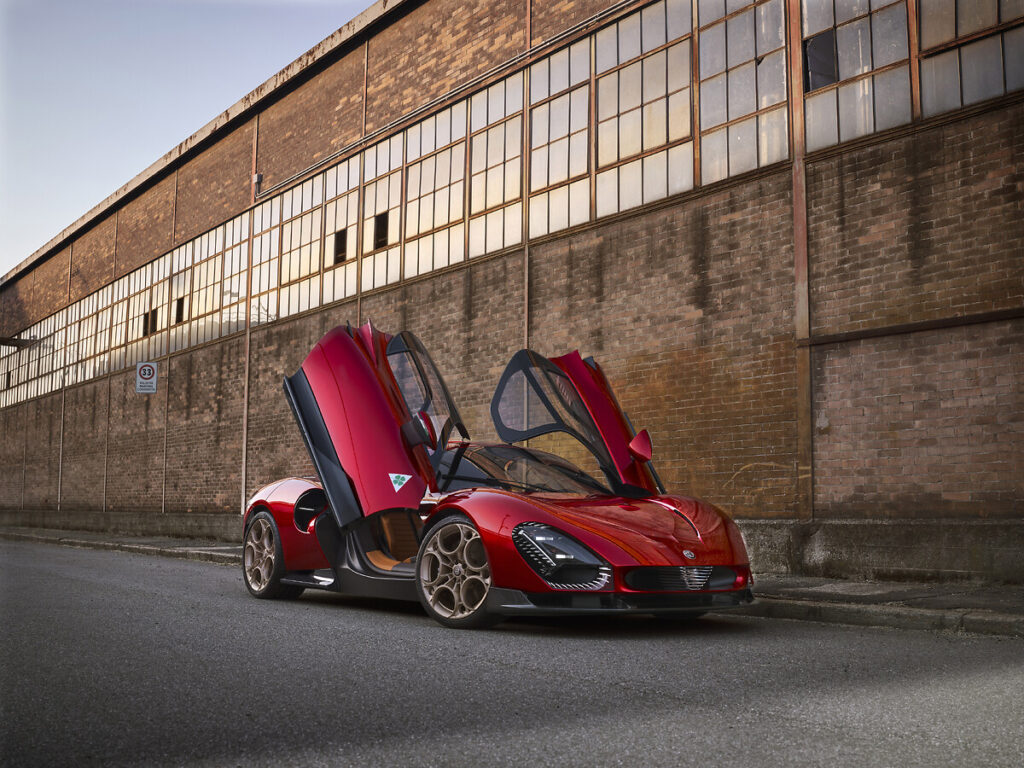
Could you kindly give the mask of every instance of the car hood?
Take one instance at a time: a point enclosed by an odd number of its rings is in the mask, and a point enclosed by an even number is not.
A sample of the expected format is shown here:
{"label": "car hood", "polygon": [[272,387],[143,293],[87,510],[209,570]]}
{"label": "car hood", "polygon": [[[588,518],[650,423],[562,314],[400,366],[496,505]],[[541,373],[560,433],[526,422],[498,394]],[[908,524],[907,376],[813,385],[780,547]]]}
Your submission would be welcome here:
{"label": "car hood", "polygon": [[[738,528],[725,514],[712,505],[692,498],[676,496],[663,496],[641,499],[530,495],[529,501],[565,526],[562,526],[615,565],[691,565],[731,563],[744,564],[749,561]],[[692,559],[685,555],[684,550],[693,553]]]}

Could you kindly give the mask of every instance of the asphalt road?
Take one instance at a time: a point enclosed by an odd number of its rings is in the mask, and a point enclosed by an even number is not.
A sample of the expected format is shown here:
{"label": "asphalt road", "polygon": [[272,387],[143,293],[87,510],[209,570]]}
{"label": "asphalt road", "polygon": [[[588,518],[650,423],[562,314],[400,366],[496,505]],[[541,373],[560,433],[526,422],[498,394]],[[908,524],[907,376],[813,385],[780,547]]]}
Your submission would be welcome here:
{"label": "asphalt road", "polygon": [[639,617],[615,620],[516,620],[484,632],[449,631],[427,619],[417,606],[360,601],[309,592],[296,602],[257,601],[247,596],[238,568],[154,557],[0,541],[0,735],[2,765],[55,765],[606,766],[1014,766],[1024,765],[1024,640],[850,627],[719,615],[686,627],[663,626]]}

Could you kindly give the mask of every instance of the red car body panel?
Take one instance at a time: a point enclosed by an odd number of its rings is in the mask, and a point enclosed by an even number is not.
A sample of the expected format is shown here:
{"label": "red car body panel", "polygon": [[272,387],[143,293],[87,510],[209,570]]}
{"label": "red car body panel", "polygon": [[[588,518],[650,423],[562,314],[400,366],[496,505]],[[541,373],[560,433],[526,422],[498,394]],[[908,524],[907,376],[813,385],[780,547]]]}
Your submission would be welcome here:
{"label": "red car body panel", "polygon": [[[381,369],[387,364],[381,343],[386,343],[378,331],[375,339],[372,331],[355,334],[355,339],[346,328],[337,327],[321,339],[302,365],[341,464],[350,481],[364,516],[387,509],[417,508],[433,475],[422,445],[410,450],[401,434],[401,424],[412,418],[399,410],[400,404],[390,390],[396,388],[388,373]],[[391,479],[392,475],[410,478],[397,488]]]}
{"label": "red car body panel", "polygon": [[549,359],[569,377],[582,399],[600,434],[622,482],[656,493],[658,489],[651,474],[644,465],[635,461],[628,450],[633,435],[610,386],[599,365],[593,361],[589,363],[583,360],[577,350],[566,355]]}

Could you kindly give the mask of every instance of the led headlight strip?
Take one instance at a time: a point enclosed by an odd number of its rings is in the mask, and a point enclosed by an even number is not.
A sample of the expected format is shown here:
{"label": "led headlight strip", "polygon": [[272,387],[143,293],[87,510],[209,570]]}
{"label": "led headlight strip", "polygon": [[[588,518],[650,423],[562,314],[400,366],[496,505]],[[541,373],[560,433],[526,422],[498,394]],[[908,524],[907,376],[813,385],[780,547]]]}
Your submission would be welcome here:
{"label": "led headlight strip", "polygon": [[591,591],[603,589],[611,580],[612,571],[608,564],[581,543],[553,527],[538,522],[527,522],[519,525],[513,530],[512,537],[517,549],[534,571],[553,589]]}

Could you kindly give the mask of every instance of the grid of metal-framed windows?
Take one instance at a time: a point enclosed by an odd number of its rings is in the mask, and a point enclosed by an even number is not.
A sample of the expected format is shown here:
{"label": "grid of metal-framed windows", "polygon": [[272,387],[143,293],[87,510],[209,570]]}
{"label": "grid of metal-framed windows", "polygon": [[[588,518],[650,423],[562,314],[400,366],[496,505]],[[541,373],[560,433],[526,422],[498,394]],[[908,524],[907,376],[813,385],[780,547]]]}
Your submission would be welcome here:
{"label": "grid of metal-framed windows", "polygon": [[[468,233],[468,256],[474,257],[518,244],[522,239],[522,208],[524,72],[517,72],[474,95],[470,100],[470,190],[469,194],[470,218]],[[443,253],[442,244],[434,243],[434,253]],[[457,244],[454,236],[449,241],[453,250]]]}
{"label": "grid of metal-framed windows", "polygon": [[325,216],[323,298],[324,304],[352,296],[357,292],[358,244],[359,155],[327,170],[325,177]]}
{"label": "grid of metal-framed windows", "polygon": [[251,265],[250,302],[250,325],[257,325],[278,319],[278,304],[281,195],[256,206],[252,213],[252,228],[253,232]]}
{"label": "grid of metal-framed windows", "polygon": [[72,324],[68,321],[61,364],[66,367],[66,380],[68,384],[93,378],[107,372],[107,352],[109,344],[109,323],[110,315],[109,298],[111,294],[110,285],[88,296],[67,308],[65,317],[71,318],[77,315],[79,319],[74,325],[75,342],[71,343]]}
{"label": "grid of metal-framed windows", "polygon": [[163,355],[167,350],[167,332],[168,279],[170,275],[171,255],[167,254],[128,275],[128,322],[124,365],[128,366]]}
{"label": "grid of metal-framed windows", "polygon": [[530,112],[529,233],[531,237],[540,236],[588,221],[590,217],[589,150],[590,128],[590,68],[591,38],[587,38],[534,64],[530,72]]}
{"label": "grid of metal-framed windows", "polygon": [[191,317],[191,289],[193,244],[189,242],[179,246],[171,252],[171,274],[169,292],[169,336],[168,349],[172,352],[187,348],[189,344],[189,321]]}
{"label": "grid of metal-framed windows", "polygon": [[926,117],[973,104],[1024,88],[1024,10],[1024,0],[919,0],[921,61],[920,70],[922,112]]}
{"label": "grid of metal-framed windows", "polygon": [[363,200],[362,265],[361,290],[369,290],[399,281],[401,275],[400,250],[401,235],[400,218],[402,195],[403,134],[400,133],[368,149],[363,152]]}
{"label": "grid of metal-framed windows", "polygon": [[191,300],[192,318],[189,324],[191,345],[201,344],[221,336],[220,317],[221,283],[223,263],[224,237],[224,228],[221,226],[193,240],[193,268],[191,292]]}
{"label": "grid of metal-framed windows", "polygon": [[595,209],[598,216],[604,216],[693,188],[693,171],[691,55],[692,29],[690,3],[667,0],[651,5],[600,32],[595,36],[597,141],[596,156],[597,169]]}
{"label": "grid of metal-framed windows", "polygon": [[804,64],[806,143],[810,151],[911,122],[911,102],[906,2],[900,0],[802,0],[803,60]]}
{"label": "grid of metal-framed windows", "polygon": [[321,247],[323,220],[323,173],[282,194],[282,203],[280,297],[279,316],[284,317],[320,306]]}
{"label": "grid of metal-framed windows", "polygon": [[15,386],[14,373],[16,368],[17,350],[13,347],[0,347],[0,407],[6,407],[15,404]]}
{"label": "grid of metal-framed windows", "polygon": [[246,324],[246,302],[248,291],[249,233],[250,217],[248,211],[225,224],[225,246],[222,291],[221,329],[224,336],[244,329]]}
{"label": "grid of metal-framed windows", "polygon": [[408,166],[406,184],[406,223],[404,252],[405,256],[404,277],[412,277],[462,261],[465,253],[465,172],[466,165],[465,110],[460,110],[462,122],[459,140],[445,149]]}
{"label": "grid of metal-framed windows", "polygon": [[698,5],[701,157],[701,183],[710,183],[786,159],[789,154],[787,99],[785,9],[783,0],[729,1],[702,0]]}

